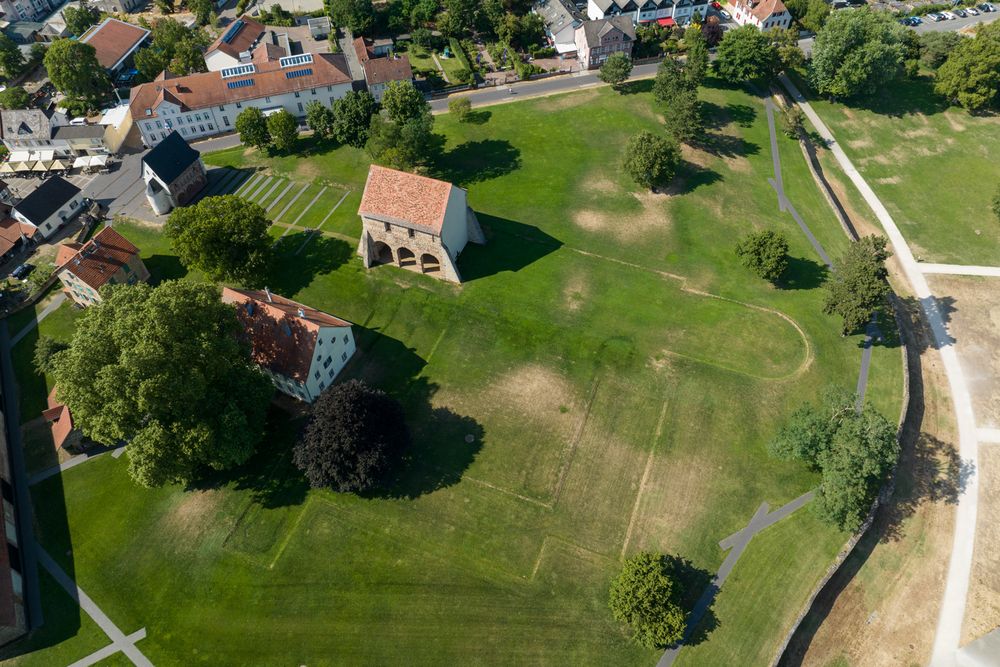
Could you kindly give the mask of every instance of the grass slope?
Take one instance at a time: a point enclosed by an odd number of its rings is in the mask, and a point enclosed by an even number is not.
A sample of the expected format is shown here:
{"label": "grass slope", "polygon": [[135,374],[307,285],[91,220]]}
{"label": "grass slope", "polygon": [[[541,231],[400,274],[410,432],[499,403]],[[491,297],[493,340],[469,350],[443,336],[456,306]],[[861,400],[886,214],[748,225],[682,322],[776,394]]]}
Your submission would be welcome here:
{"label": "grass slope", "polygon": [[[653,664],[658,654],[631,645],[606,608],[606,589],[624,554],[647,548],[682,554],[708,577],[724,559],[718,541],[743,527],[761,501],[776,507],[815,486],[817,478],[801,466],[770,460],[763,446],[787,413],[830,381],[853,387],[860,363],[859,336],[841,338],[837,323],[820,310],[823,269],[765,181],[772,169],[766,120],[760,100],[740,91],[715,86],[702,90],[713,125],[704,148],[685,151],[686,164],[671,195],[639,194],[617,168],[620,146],[636,130],[658,130],[657,112],[642,83],[627,96],[599,90],[480,110],[471,124],[437,117],[447,145],[433,172],[467,187],[490,244],[466,249],[459,262],[467,281],[461,288],[389,266],[366,271],[354,253],[360,225],[355,213],[368,165],[361,151],[306,144],[307,155],[266,160],[243,148],[204,156],[211,164],[268,168],[272,174],[304,183],[320,177],[349,195],[314,239],[297,230],[283,239],[270,289],[355,322],[360,353],[345,373],[384,388],[404,402],[414,433],[414,455],[388,490],[366,498],[308,490],[287,460],[297,426],[275,415],[261,451],[249,465],[193,489],[138,490],[125,476],[126,459],[101,458],[34,487],[42,542],[121,627],[148,627],[142,648],[155,664],[439,664],[444,663]],[[845,536],[801,513],[755,539],[716,603],[717,626],[697,648],[682,652],[679,664],[720,664],[736,656],[766,659]],[[772,288],[735,265],[732,244],[745,231],[764,228],[786,231],[795,259],[784,289]],[[778,140],[789,198],[834,255],[847,243],[805,169],[798,146],[783,137]],[[132,225],[118,228],[141,247],[155,278],[185,277],[154,229]],[[876,372],[899,376],[898,348],[876,353]],[[898,411],[899,397],[879,397],[891,419]]]}

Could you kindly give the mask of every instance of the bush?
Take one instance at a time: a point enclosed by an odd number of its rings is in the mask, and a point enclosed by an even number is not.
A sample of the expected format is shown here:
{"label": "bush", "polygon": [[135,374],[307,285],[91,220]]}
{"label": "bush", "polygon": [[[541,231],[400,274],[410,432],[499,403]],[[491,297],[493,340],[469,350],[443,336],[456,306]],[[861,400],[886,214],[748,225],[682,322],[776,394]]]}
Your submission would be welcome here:
{"label": "bush", "polygon": [[609,595],[609,606],[615,619],[628,625],[633,633],[633,640],[645,647],[652,649],[662,649],[679,641],[683,636],[686,621],[684,612],[680,604],[680,585],[675,581],[673,569],[667,556],[641,551],[625,560],[621,571],[611,584]]}
{"label": "bush", "polygon": [[804,114],[798,106],[790,106],[783,109],[781,118],[783,133],[790,138],[796,139],[804,128]]}
{"label": "bush", "polygon": [[665,185],[672,179],[680,160],[680,149],[676,140],[644,131],[630,137],[626,145],[622,168],[641,186],[649,189]]}
{"label": "bush", "polygon": [[784,235],[770,230],[766,230],[758,232],[752,232],[743,237],[736,245],[736,254],[744,267],[748,268],[761,277],[773,283],[777,281],[787,268],[789,244]]}
{"label": "bush", "polygon": [[471,102],[467,96],[452,98],[448,103],[448,109],[460,122],[464,122],[471,111]]}
{"label": "bush", "polygon": [[452,36],[449,41],[449,46],[453,56],[458,59],[463,68],[470,71],[470,78],[473,67],[469,60],[462,42]]}

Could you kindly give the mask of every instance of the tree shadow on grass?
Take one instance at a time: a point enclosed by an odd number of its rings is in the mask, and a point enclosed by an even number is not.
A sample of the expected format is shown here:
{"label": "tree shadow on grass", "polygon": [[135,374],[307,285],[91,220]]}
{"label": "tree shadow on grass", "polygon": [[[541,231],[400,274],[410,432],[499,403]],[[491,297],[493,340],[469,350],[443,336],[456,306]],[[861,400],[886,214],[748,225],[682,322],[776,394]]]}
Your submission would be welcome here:
{"label": "tree shadow on grass", "polygon": [[675,177],[668,186],[657,190],[669,195],[682,195],[691,193],[700,187],[711,185],[722,180],[722,175],[711,169],[702,167],[692,162],[682,159],[677,169]]}
{"label": "tree shadow on grass", "polygon": [[315,232],[300,231],[288,234],[277,244],[267,280],[267,285],[272,291],[288,296],[292,296],[312,283],[317,276],[332,272],[350,260],[354,250],[352,245],[343,240],[326,236]]}
{"label": "tree shadow on grass", "polygon": [[651,92],[653,88],[654,79],[640,79],[628,81],[620,85],[617,90],[618,93],[624,95],[631,95]]}
{"label": "tree shadow on grass", "polygon": [[681,594],[678,602],[687,615],[687,627],[681,644],[691,646],[699,644],[707,640],[710,634],[719,627],[719,621],[712,608],[718,589],[713,583],[714,575],[706,570],[696,567],[690,560],[674,555],[668,555],[667,558],[675,580],[680,586]]}
{"label": "tree shadow on grass", "polygon": [[559,249],[564,244],[535,226],[477,212],[477,217],[487,239],[486,245],[468,244],[459,257],[458,267],[463,281],[467,282],[505,272],[516,272]]}
{"label": "tree shadow on grass", "polygon": [[902,78],[891,84],[880,89],[878,93],[870,97],[844,101],[846,105],[868,110],[878,114],[895,117],[913,114],[931,115],[943,112],[949,108],[948,101],[934,91],[934,81],[932,77],[919,76],[915,78]]}
{"label": "tree shadow on grass", "polygon": [[760,154],[760,146],[741,137],[720,133],[707,132],[692,142],[692,146],[717,157],[727,158],[738,157],[745,157]]}
{"label": "tree shadow on grass", "polygon": [[179,259],[176,255],[152,255],[142,261],[150,272],[150,283],[155,286],[165,281],[181,279],[188,274],[187,268],[183,266]]}
{"label": "tree shadow on grass", "polygon": [[432,176],[464,186],[500,177],[519,169],[521,165],[521,151],[505,140],[487,139],[483,140],[465,142],[445,152],[437,152],[431,168]]}
{"label": "tree shadow on grass", "polygon": [[474,125],[482,125],[488,122],[492,116],[492,112],[488,110],[480,109],[468,112],[463,122]]}
{"label": "tree shadow on grass", "polygon": [[723,107],[711,101],[703,100],[699,102],[699,112],[701,116],[703,125],[706,130],[720,130],[734,124],[743,128],[751,127],[757,118],[757,109],[745,104],[731,103]]}
{"label": "tree shadow on grass", "polygon": [[823,264],[810,259],[795,257],[788,257],[788,266],[782,274],[778,284],[782,289],[791,290],[806,290],[818,288],[826,281],[828,274],[828,268]]}
{"label": "tree shadow on grass", "polygon": [[[902,317],[905,321],[903,325],[912,328],[915,332],[914,340],[907,342],[920,353],[929,349],[940,349],[942,345],[937,342],[925,323],[922,304],[926,303],[937,310],[945,327],[950,323],[951,315],[957,310],[954,297],[947,296],[935,297],[931,296],[920,300],[914,297],[895,297]],[[956,344],[956,339],[948,333],[943,346],[950,346]],[[887,339],[887,346],[891,346],[892,339]],[[883,326],[883,331],[889,330]]]}

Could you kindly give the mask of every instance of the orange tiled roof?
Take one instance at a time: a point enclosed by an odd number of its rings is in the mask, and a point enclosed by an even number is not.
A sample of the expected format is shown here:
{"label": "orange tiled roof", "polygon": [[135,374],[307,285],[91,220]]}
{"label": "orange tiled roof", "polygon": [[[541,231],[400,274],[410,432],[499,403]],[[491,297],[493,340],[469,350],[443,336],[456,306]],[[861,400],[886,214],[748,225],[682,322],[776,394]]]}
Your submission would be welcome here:
{"label": "orange tiled roof", "polygon": [[60,267],[70,260],[84,245],[73,242],[61,244],[58,247],[55,264],[57,268]]}
{"label": "orange tiled roof", "polygon": [[150,34],[150,30],[112,18],[108,18],[102,23],[90,29],[80,38],[81,42],[86,43],[95,48],[98,62],[104,67],[110,69],[119,63],[133,48]]}
{"label": "orange tiled roof", "polygon": [[772,15],[784,13],[787,9],[781,0],[737,0],[756,18],[762,22],[768,20]]}
{"label": "orange tiled roof", "polygon": [[225,287],[222,293],[222,302],[237,305],[237,315],[243,325],[245,334],[252,350],[252,357],[257,364],[274,372],[300,382],[307,380],[321,327],[351,327],[349,322],[272,293],[256,290],[241,290]]}
{"label": "orange tiled roof", "polygon": [[359,210],[359,215],[390,223],[407,223],[425,228],[436,234],[440,234],[452,187],[451,183],[379,166],[371,165]]}
{"label": "orange tiled roof", "polygon": [[20,239],[24,236],[31,238],[38,229],[32,225],[27,225],[12,218],[6,218],[0,221],[0,255],[4,254],[13,248]]}
{"label": "orange tiled roof", "polygon": [[385,57],[370,59],[363,63],[366,81],[369,85],[373,85],[393,81],[410,81],[413,77],[411,65],[407,57]]}
{"label": "orange tiled roof", "polygon": [[360,63],[364,64],[367,61],[372,58],[372,51],[370,50],[363,37],[356,37],[353,42],[353,47],[358,57]]}
{"label": "orange tiled roof", "polygon": [[67,406],[59,402],[56,396],[57,387],[55,385],[47,398],[48,409],[44,410],[41,416],[49,422],[54,443],[57,448],[62,447],[66,440],[73,430],[73,426],[72,414]]}
{"label": "orange tiled roof", "polygon": [[246,16],[237,19],[243,21],[243,26],[227,44],[223,39],[232,27],[231,23],[206,50],[206,56],[216,50],[221,51],[234,58],[238,59],[241,52],[247,51],[266,29],[264,25]]}
{"label": "orange tiled roof", "polygon": [[[278,60],[259,60],[254,63],[257,72],[245,76],[223,79],[220,72],[208,72],[179,76],[164,72],[154,81],[134,87],[131,91],[129,107],[133,120],[157,117],[156,108],[161,101],[168,100],[180,106],[182,110],[191,111],[235,102],[348,83],[352,80],[342,55],[322,54],[312,54],[313,62],[307,65],[286,68],[282,68]],[[254,85],[229,89],[228,83],[252,78]],[[297,70],[310,70],[311,74],[289,78],[285,73]]]}
{"label": "orange tiled roof", "polygon": [[106,227],[85,244],[67,261],[59,267],[57,271],[69,271],[94,290],[98,290],[120,271],[122,267],[139,254],[138,248],[110,227]]}

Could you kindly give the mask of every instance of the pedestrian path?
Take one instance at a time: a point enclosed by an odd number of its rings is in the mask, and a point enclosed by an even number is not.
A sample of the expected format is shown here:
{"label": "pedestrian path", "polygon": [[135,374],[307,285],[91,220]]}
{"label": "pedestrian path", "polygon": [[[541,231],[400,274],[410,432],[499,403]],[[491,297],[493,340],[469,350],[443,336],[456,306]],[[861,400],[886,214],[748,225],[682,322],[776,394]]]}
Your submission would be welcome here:
{"label": "pedestrian path", "polygon": [[942,274],[993,277],[1000,277],[1000,267],[990,266],[978,266],[928,263],[918,263],[918,269],[925,274]]}
{"label": "pedestrian path", "polygon": [[14,346],[34,329],[38,326],[39,323],[63,304],[67,298],[65,292],[59,292],[50,303],[46,305],[36,317],[11,338],[10,343],[10,347]]}

